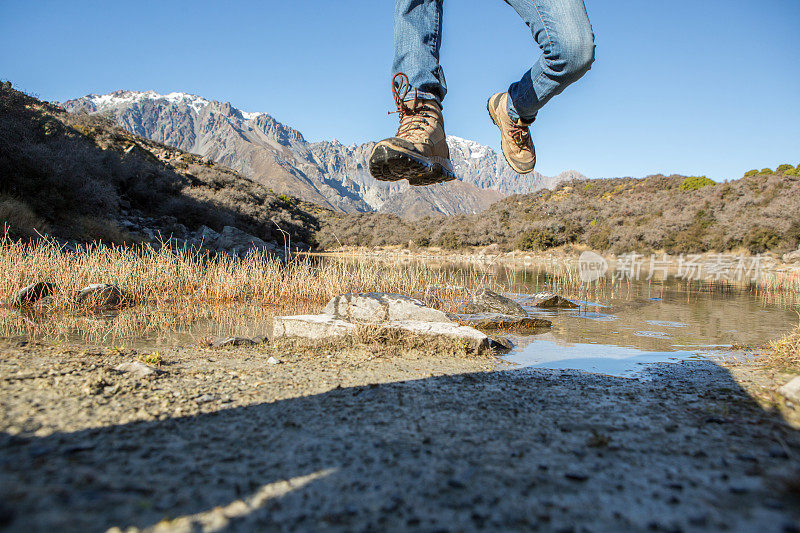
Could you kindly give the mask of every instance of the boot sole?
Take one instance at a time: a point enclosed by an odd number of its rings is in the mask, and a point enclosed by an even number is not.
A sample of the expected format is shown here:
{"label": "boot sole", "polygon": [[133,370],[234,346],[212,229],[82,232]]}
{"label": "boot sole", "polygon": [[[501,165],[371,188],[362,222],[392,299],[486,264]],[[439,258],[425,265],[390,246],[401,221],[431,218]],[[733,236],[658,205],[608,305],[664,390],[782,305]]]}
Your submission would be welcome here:
{"label": "boot sole", "polygon": [[504,143],[502,140],[502,131],[499,124],[492,107],[490,98],[487,102],[487,110],[490,117],[493,123],[497,128],[501,130],[501,146],[504,158],[511,168],[517,173],[522,175],[527,174],[533,171],[533,168],[529,169],[522,169],[518,168],[514,162],[506,155],[504,147]]}
{"label": "boot sole", "polygon": [[443,158],[435,157],[428,158],[385,144],[379,144],[374,148],[369,161],[369,170],[374,178],[381,181],[397,181],[406,178],[412,186],[424,186],[456,179],[450,161]]}

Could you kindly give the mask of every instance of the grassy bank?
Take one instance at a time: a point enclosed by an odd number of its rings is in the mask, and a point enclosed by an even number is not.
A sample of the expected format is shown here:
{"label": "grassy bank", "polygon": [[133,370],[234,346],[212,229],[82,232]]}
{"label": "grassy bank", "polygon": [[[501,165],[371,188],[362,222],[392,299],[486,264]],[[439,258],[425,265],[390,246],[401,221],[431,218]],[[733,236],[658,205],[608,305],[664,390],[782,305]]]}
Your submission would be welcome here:
{"label": "grassy bank", "polygon": [[74,306],[73,292],[93,283],[110,283],[121,288],[130,304],[185,306],[236,303],[270,306],[306,303],[322,303],[339,294],[350,292],[391,292],[417,297],[427,302],[454,306],[465,289],[488,287],[500,289],[490,274],[471,269],[455,271],[438,269],[421,264],[399,266],[354,256],[326,262],[304,256],[288,262],[260,253],[251,253],[244,258],[203,253],[193,248],[183,248],[176,251],[164,247],[157,249],[147,244],[138,246],[86,245],[73,252],[66,251],[53,242],[43,240],[26,242],[5,238],[0,243],[0,296],[12,295],[23,286],[43,281],[55,284],[56,290],[50,308],[68,309]]}

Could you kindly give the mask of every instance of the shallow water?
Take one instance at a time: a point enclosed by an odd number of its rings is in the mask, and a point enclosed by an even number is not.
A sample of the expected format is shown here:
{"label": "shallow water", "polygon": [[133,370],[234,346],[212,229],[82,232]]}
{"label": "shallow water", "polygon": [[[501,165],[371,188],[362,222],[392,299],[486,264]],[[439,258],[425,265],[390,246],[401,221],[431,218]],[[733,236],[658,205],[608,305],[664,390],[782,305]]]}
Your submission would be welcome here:
{"label": "shallow water", "polygon": [[[760,345],[780,337],[798,325],[799,296],[763,293],[729,287],[724,290],[701,285],[689,285],[675,281],[608,281],[588,288],[544,268],[534,267],[442,263],[435,267],[466,272],[468,276],[489,283],[493,281],[512,289],[507,295],[523,300],[525,295],[551,290],[579,304],[579,309],[553,311],[526,307],[530,315],[550,319],[554,327],[546,333],[532,336],[509,335],[517,346],[503,359],[521,367],[581,370],[620,376],[635,376],[650,364],[698,358],[725,358],[738,356],[734,345]],[[233,336],[251,337],[269,334],[273,315],[319,313],[322,305],[305,305],[275,308],[241,305],[233,305],[196,309],[160,309],[134,308],[111,314],[88,316],[60,316],[0,310],[0,336],[42,339],[58,342],[90,343],[148,350],[202,344],[211,338]]]}
{"label": "shallow water", "polygon": [[[527,307],[529,314],[553,321],[553,330],[543,335],[516,338],[519,344],[505,359],[523,367],[584,370],[590,372],[629,377],[639,373],[650,364],[701,358],[723,359],[744,357],[742,353],[734,348],[738,345],[760,345],[780,337],[798,324],[797,301],[790,298],[773,298],[744,289],[712,290],[707,286],[703,290],[675,282],[656,283],[632,281],[601,292],[590,299],[581,299],[581,290],[560,292],[580,305],[579,309],[551,311]],[[522,271],[517,277],[515,287],[529,293],[542,289],[542,272],[533,273]]]}

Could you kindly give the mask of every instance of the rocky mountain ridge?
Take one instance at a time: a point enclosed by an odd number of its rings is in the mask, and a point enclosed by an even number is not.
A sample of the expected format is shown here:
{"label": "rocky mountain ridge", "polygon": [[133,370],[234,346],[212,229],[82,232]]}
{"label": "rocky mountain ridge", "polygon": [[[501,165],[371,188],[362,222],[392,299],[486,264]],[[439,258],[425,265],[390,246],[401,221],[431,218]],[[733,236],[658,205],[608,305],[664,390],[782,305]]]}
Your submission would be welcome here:
{"label": "rocky mountain ridge", "polygon": [[247,176],[279,193],[289,194],[340,212],[384,212],[412,218],[438,214],[449,215],[481,212],[494,202],[510,194],[523,194],[554,186],[562,180],[583,177],[571,170],[554,177],[547,177],[535,172],[523,177],[513,172],[502,157],[490,148],[455,136],[448,137],[451,156],[460,180],[425,188],[412,188],[405,182],[389,183],[376,181],[369,174],[366,161],[374,143],[346,146],[336,141],[308,142],[299,131],[281,123],[268,114],[245,112],[229,104],[179,92],[162,95],[152,91],[118,91],[104,95],[89,95],[64,103],[69,112],[109,113],[120,126],[132,133],[210,158]]}

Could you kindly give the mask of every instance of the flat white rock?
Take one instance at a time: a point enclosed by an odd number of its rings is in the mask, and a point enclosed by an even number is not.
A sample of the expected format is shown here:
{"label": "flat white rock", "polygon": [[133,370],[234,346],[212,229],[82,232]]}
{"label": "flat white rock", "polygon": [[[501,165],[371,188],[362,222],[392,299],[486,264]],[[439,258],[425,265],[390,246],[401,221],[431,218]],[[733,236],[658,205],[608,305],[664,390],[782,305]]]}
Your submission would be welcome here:
{"label": "flat white rock", "polygon": [[794,378],[790,381],[778,389],[778,392],[791,401],[800,405],[800,376]]}
{"label": "flat white rock", "polygon": [[415,321],[449,323],[453,323],[444,312],[427,307],[422,301],[406,296],[389,293],[350,293],[334,297],[323,310],[324,313],[346,321],[368,323],[381,323],[389,321]]}
{"label": "flat white rock", "polygon": [[[309,339],[319,339],[339,337],[343,337],[354,333],[360,325],[342,320],[331,314],[314,315],[276,316],[273,323],[273,334],[274,338],[287,337],[293,337]],[[435,322],[420,320],[413,320],[399,321],[393,320],[373,324],[384,328],[401,330],[424,336],[437,336],[466,341],[476,352],[489,348],[491,342],[488,336],[474,328],[467,326],[461,326],[450,321],[444,322]]]}

